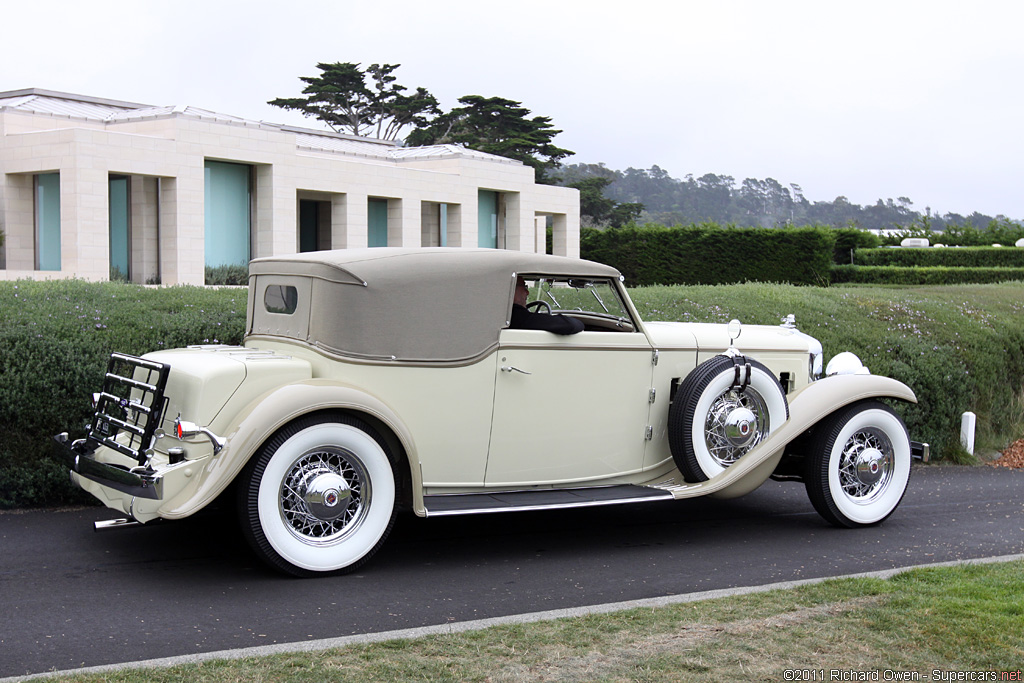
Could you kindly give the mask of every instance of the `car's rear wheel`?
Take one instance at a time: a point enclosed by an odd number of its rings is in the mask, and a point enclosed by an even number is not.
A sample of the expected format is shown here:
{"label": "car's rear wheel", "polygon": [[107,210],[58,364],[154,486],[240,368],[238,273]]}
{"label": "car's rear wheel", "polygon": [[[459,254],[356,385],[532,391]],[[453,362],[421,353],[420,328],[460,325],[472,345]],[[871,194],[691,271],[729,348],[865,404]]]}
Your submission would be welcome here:
{"label": "car's rear wheel", "polygon": [[829,417],[816,428],[811,441],[811,452],[806,461],[805,483],[810,500],[820,515],[835,526],[850,527],[869,526],[883,521],[895,510],[905,493],[909,479],[912,459],[908,432],[903,422],[889,406],[876,401],[867,401],[850,406]]}
{"label": "car's rear wheel", "polygon": [[671,452],[678,468],[688,482],[701,482],[716,476],[738,460],[788,419],[788,405],[781,384],[766,367],[757,361],[721,355],[702,363],[680,385],[670,409],[668,431]]}
{"label": "car's rear wheel", "polygon": [[396,508],[396,480],[392,456],[386,444],[368,424],[353,416],[337,414],[302,418],[285,427],[266,442],[243,471],[239,491],[239,506],[244,534],[258,555],[271,566],[295,575],[306,576],[329,572],[353,571],[367,561],[382,545],[394,523]]}

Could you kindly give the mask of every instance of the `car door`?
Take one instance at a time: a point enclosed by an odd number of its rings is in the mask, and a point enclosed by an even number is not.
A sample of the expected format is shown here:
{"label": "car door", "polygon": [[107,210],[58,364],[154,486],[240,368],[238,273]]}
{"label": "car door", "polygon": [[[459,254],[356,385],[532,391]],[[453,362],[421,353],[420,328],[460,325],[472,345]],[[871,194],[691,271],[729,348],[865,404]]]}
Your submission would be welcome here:
{"label": "car door", "polygon": [[540,330],[509,329],[501,331],[497,360],[493,417],[485,481],[488,486],[521,486],[583,483],[641,471],[643,464],[653,371],[652,348],[646,336],[629,325],[614,331],[599,331],[588,323],[588,330],[567,337]]}

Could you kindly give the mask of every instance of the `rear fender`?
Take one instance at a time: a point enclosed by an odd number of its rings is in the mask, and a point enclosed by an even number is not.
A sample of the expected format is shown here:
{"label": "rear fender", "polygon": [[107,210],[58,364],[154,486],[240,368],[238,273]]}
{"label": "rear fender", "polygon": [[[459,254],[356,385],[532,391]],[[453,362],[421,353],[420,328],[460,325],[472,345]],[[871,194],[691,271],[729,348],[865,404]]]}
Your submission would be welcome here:
{"label": "rear fender", "polygon": [[250,403],[230,422],[225,434],[226,445],[217,455],[209,458],[204,468],[197,476],[197,482],[160,507],[159,516],[168,519],[183,518],[193,514],[214,500],[237,476],[260,447],[274,432],[302,415],[329,409],[344,410],[370,417],[390,430],[405,452],[409,463],[415,509],[422,509],[422,488],[419,467],[411,464],[418,462],[411,434],[395,413],[382,401],[356,388],[321,379],[312,379],[285,385],[264,394]]}

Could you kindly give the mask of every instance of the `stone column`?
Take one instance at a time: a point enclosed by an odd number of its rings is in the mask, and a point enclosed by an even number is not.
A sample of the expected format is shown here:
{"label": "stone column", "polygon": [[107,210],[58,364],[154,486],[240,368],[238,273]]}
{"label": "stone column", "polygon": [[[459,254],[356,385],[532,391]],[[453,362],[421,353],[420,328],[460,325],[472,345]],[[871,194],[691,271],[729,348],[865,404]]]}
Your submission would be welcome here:
{"label": "stone column", "polygon": [[421,247],[421,227],[420,222],[421,218],[418,200],[406,198],[388,198],[388,246],[403,247]]}
{"label": "stone column", "polygon": [[[109,220],[108,211],[109,195],[108,174],[107,169],[73,165],[60,168],[61,240],[61,269],[64,274],[95,281],[109,280]],[[80,156],[71,161],[78,161],[84,157]]]}
{"label": "stone column", "polygon": [[368,244],[368,197],[365,193],[349,193],[332,195],[331,206],[331,235],[332,249],[366,248]]}

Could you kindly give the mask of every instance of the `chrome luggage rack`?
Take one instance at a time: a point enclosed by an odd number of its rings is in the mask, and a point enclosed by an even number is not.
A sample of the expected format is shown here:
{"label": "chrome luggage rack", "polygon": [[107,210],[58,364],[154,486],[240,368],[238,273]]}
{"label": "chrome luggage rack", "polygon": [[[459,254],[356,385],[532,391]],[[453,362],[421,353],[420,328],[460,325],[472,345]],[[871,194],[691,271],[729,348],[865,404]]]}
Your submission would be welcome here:
{"label": "chrome luggage rack", "polygon": [[141,466],[146,465],[156,431],[159,427],[167,402],[164,392],[170,368],[167,364],[119,353],[113,353],[110,357],[101,392],[93,395],[95,411],[86,440],[86,446],[91,451],[101,444],[133,459]]}

